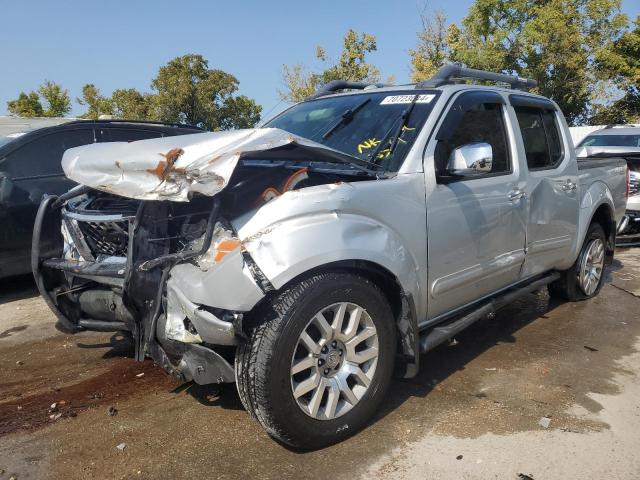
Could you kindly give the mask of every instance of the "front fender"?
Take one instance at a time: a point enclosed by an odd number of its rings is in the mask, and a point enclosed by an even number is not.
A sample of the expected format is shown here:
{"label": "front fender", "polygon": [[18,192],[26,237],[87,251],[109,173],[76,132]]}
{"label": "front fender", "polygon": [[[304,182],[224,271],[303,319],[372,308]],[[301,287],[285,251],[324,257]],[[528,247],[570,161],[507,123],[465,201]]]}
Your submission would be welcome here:
{"label": "front fender", "polygon": [[405,292],[412,294],[415,298],[418,294],[417,265],[399,234],[390,227],[376,220],[355,214],[336,212],[318,212],[307,215],[293,218],[269,227],[242,241],[244,247],[271,283],[277,289],[303,273],[333,262],[349,260],[359,260],[371,262],[385,268],[395,276]]}
{"label": "front fender", "polygon": [[404,291],[416,300],[418,316],[426,311],[420,286],[426,282],[426,233],[424,181],[422,175],[403,175],[391,179],[320,185],[286,193],[265,205],[257,212],[234,223],[244,248],[274,287],[278,289],[303,273],[334,262],[353,260],[367,261],[384,268],[394,276]]}
{"label": "front fender", "polygon": [[179,287],[192,302],[235,311],[248,311],[264,296],[265,288],[280,288],[303,273],[339,261],[365,261],[378,265],[394,276],[405,294],[412,296],[419,319],[426,313],[426,295],[421,294],[421,285],[426,285],[426,238],[423,176],[419,175],[404,175],[382,181],[339,182],[290,191],[252,211],[231,221],[235,236],[241,247],[226,255],[220,263],[209,261],[216,252],[209,252],[200,259],[203,265],[177,265],[171,272]]}

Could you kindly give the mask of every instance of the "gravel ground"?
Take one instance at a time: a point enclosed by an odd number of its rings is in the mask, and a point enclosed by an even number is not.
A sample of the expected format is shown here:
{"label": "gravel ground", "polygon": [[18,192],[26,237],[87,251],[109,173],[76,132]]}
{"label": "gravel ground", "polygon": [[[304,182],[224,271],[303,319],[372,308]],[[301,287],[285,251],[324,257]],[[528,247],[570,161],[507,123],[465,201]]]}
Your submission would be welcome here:
{"label": "gravel ground", "polygon": [[381,411],[363,432],[340,444],[315,452],[292,451],[271,440],[242,408],[233,385],[205,387],[178,384],[150,361],[134,362],[130,342],[120,335],[87,332],[70,337],[53,329],[53,316],[39,299],[29,277],[0,282],[0,480],[15,478],[334,478],[497,478],[501,479],[640,478],[640,377],[640,250],[620,250],[600,296],[587,302],[571,303],[552,302],[544,291],[532,294],[463,332],[455,345],[443,346],[423,356],[420,376],[410,380],[395,380]]}

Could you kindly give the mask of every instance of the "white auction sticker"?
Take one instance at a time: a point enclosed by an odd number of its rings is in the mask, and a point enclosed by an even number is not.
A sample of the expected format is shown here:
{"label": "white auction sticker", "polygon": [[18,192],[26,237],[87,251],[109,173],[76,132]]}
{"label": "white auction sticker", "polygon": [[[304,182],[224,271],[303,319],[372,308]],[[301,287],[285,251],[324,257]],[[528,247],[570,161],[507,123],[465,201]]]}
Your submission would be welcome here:
{"label": "white auction sticker", "polygon": [[410,104],[416,96],[414,95],[395,95],[393,96],[387,96],[382,100],[380,104],[382,105],[405,104]]}
{"label": "white auction sticker", "polygon": [[422,95],[419,95],[417,101],[416,99],[416,103],[430,103],[435,97],[435,95],[433,94],[421,94]]}
{"label": "white auction sticker", "polygon": [[[380,104],[384,105],[409,104],[413,102],[416,96],[414,95],[395,95],[393,96],[387,96],[382,100]],[[414,101],[417,103],[429,103],[435,98],[435,94],[422,94]]]}

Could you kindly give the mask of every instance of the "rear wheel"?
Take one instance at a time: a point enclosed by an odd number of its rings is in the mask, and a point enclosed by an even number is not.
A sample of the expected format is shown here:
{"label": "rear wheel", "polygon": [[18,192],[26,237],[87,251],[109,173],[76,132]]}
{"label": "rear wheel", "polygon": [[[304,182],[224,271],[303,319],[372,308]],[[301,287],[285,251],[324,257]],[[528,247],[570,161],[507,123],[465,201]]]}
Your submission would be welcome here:
{"label": "rear wheel", "polygon": [[325,273],[312,276],[285,290],[271,301],[263,311],[252,330],[249,341],[239,346],[236,356],[236,381],[244,406],[272,436],[292,446],[303,448],[319,448],[346,438],[360,429],[374,413],[390,383],[395,352],[395,328],[390,308],[383,294],[377,286],[365,278],[350,273]]}
{"label": "rear wheel", "polygon": [[557,281],[552,283],[549,287],[550,294],[567,300],[574,301],[591,298],[598,294],[602,286],[604,278],[604,269],[606,246],[606,238],[605,233],[601,225],[597,223],[592,223],[588,230],[582,248],[574,265],[568,270],[562,273],[562,277]]}

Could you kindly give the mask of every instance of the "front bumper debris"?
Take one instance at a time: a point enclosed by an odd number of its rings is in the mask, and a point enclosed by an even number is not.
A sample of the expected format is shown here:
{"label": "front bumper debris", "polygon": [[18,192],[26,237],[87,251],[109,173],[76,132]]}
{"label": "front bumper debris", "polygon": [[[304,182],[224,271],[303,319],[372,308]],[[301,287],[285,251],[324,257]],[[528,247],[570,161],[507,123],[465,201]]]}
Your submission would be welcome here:
{"label": "front bumper debris", "polygon": [[219,318],[213,313],[204,309],[190,301],[171,279],[167,282],[166,291],[166,323],[164,331],[166,338],[185,343],[205,343],[219,345],[236,345],[238,340],[233,323],[234,319],[241,318],[241,314],[236,314],[227,321]]}
{"label": "front bumper debris", "polygon": [[[48,196],[43,199],[37,215],[32,244],[32,267],[38,290],[58,319],[57,328],[69,333],[85,330],[112,331],[129,331],[133,337],[138,361],[148,356],[170,373],[184,381],[193,381],[203,384],[235,381],[229,349],[237,344],[242,314],[203,307],[189,300],[178,285],[170,279],[170,271],[176,264],[189,261],[205,253],[210,247],[219,207],[219,199],[208,199],[208,216],[197,224],[205,229],[197,248],[175,251],[167,219],[171,218],[169,202],[140,202],[130,214],[94,214],[78,213],[57,201],[57,197]],[[43,226],[48,222],[58,222],[60,234],[51,239],[42,237]]]}

